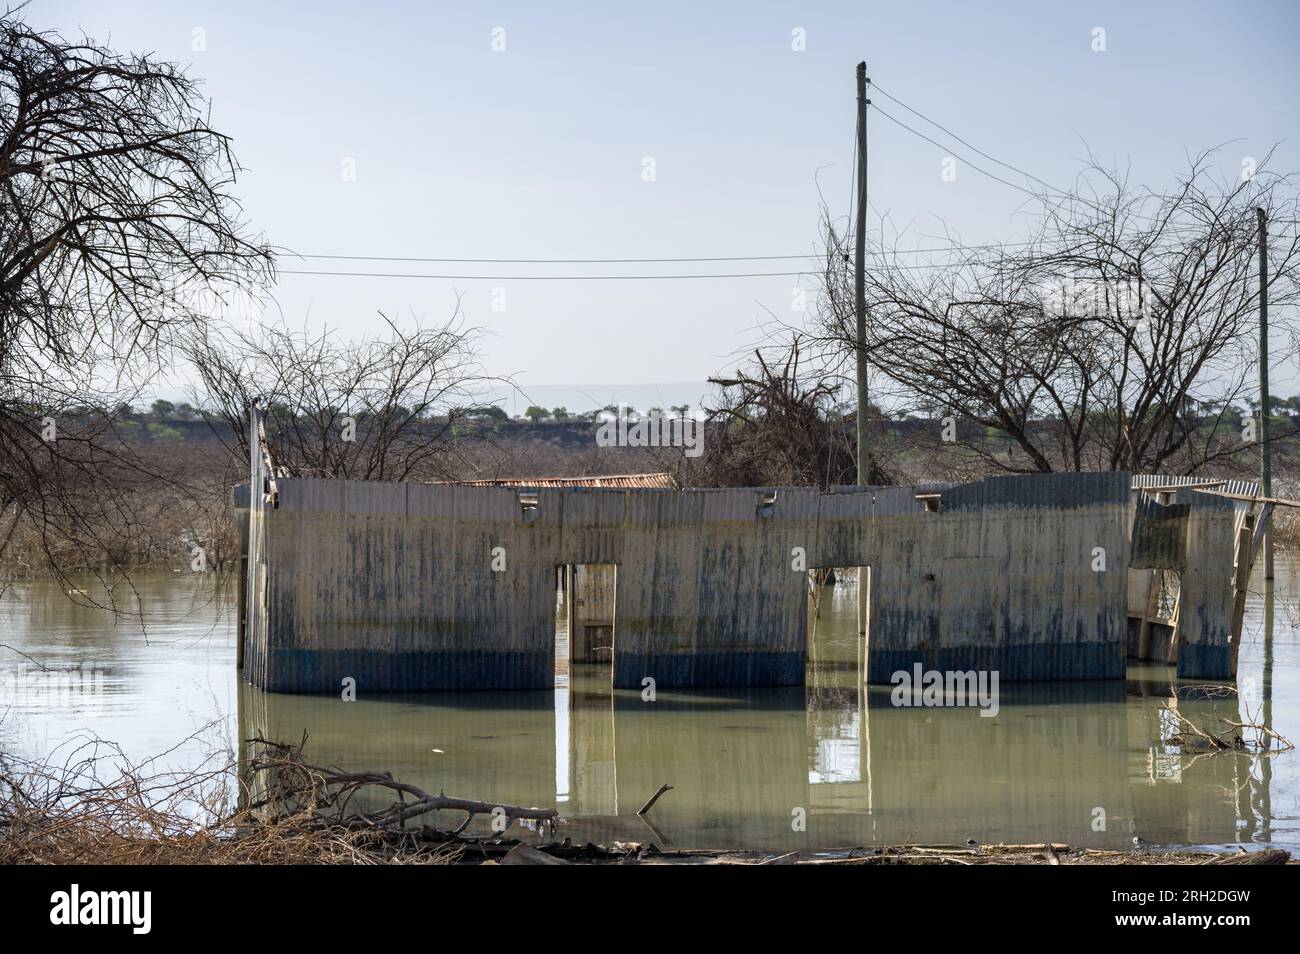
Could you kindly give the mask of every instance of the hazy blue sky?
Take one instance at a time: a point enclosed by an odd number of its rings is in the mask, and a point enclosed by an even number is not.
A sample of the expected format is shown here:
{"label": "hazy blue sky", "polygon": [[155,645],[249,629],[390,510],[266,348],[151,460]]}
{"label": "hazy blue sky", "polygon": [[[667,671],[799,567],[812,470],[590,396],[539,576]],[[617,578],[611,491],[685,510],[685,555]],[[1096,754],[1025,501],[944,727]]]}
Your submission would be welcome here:
{"label": "hazy blue sky", "polygon": [[[1228,168],[1282,140],[1277,167],[1300,170],[1296,139],[1300,3],[871,3],[479,3],[65,2],[36,0],[25,12],[32,23],[189,63],[213,101],[214,124],[231,135],[247,173],[238,185],[249,219],[275,243],[303,253],[480,258],[593,258],[784,255],[812,252],[817,238],[818,180],[831,207],[847,212],[852,165],[855,63],[866,58],[872,79],[984,150],[1056,184],[1070,184],[1087,146],[1106,162],[1131,163],[1134,180],[1160,187],[1183,165],[1185,153],[1225,142]],[[790,316],[792,278],[548,282],[284,276],[275,293],[286,319],[356,332],[373,323],[376,310],[435,321],[449,315],[460,292],[467,321],[490,328],[485,357],[491,372],[516,374],[524,389],[549,404],[693,402],[704,378],[728,365],[752,342],[764,308]],[[920,236],[951,227],[969,242],[1014,237],[1022,231],[1024,195],[958,164],[955,183],[941,180],[942,151],[876,117],[870,124],[870,186],[873,211]],[[462,265],[300,262],[285,257],[282,268],[500,275],[791,271],[791,261],[693,265]],[[1280,354],[1278,378],[1296,380],[1296,356]],[[654,158],[656,182],[642,181],[643,158]],[[1093,51],[1093,28],[1106,29],[1106,51]],[[505,51],[492,50],[493,28],[505,29]],[[492,310],[495,288],[504,288],[506,311]],[[791,49],[796,27],[806,34],[806,51]],[[341,174],[348,159],[355,161],[355,182]]]}

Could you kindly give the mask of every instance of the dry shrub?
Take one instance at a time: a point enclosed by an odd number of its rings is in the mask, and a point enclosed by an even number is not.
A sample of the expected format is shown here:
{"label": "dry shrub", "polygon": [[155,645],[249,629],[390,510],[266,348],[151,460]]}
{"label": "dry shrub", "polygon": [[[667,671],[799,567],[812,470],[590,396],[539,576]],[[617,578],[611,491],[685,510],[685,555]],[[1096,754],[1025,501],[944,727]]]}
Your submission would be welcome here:
{"label": "dry shrub", "polygon": [[[1274,509],[1272,521],[1274,544],[1278,548],[1300,549],[1300,508],[1285,506],[1279,506]],[[1289,478],[1274,478],[1272,490],[1275,496],[1290,499],[1300,498],[1300,480]]]}
{"label": "dry shrub", "polygon": [[[95,739],[82,742],[62,763],[30,761],[0,755],[0,864],[303,864],[452,863],[459,859],[460,846],[418,830],[378,823],[337,809],[327,777],[303,766],[298,748],[267,745],[248,762],[211,755],[201,768],[183,772],[149,770],[150,762],[132,766],[117,746]],[[265,786],[252,781],[265,773],[274,780]],[[265,792],[255,803],[250,796],[253,787]]]}

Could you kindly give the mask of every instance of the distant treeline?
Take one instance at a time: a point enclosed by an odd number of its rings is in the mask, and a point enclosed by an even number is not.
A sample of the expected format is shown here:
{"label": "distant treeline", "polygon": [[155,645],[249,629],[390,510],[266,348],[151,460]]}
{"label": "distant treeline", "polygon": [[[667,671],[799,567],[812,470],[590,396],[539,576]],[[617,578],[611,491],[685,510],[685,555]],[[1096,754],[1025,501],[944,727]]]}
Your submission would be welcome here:
{"label": "distant treeline", "polygon": [[[441,423],[454,416],[460,420],[478,421],[501,426],[516,424],[558,427],[592,426],[620,414],[635,418],[658,414],[667,417],[689,416],[692,412],[691,405],[676,405],[666,409],[655,406],[642,411],[630,405],[612,406],[572,413],[563,407],[548,409],[533,406],[514,418],[496,404],[455,408],[452,415],[438,412],[417,413],[416,418]],[[123,402],[110,410],[76,405],[63,409],[59,415],[65,418],[108,416],[122,423],[180,424],[204,423],[212,419],[205,412],[189,403],[176,403],[159,399],[144,409]],[[1211,402],[1189,410],[1184,419],[1202,428],[1221,427],[1240,429],[1248,417],[1258,417],[1258,401],[1248,401],[1248,408]],[[938,411],[890,410],[870,405],[869,416],[892,425],[905,425],[898,430],[905,431],[914,426],[932,427],[943,423],[946,415]],[[1300,428],[1300,394],[1285,398],[1272,395],[1270,420]],[[268,419],[302,419],[304,415],[286,406],[273,403],[267,410]],[[340,419],[350,417],[361,423],[367,415],[363,412],[350,412],[344,408],[329,408],[324,413]],[[388,413],[399,418],[412,413],[410,409],[395,404]],[[842,412],[845,420],[854,419],[856,410],[851,405]],[[38,407],[29,409],[34,416],[42,416],[47,410]],[[1039,419],[1044,425],[1056,419],[1046,416]],[[958,417],[958,427],[966,425]]]}

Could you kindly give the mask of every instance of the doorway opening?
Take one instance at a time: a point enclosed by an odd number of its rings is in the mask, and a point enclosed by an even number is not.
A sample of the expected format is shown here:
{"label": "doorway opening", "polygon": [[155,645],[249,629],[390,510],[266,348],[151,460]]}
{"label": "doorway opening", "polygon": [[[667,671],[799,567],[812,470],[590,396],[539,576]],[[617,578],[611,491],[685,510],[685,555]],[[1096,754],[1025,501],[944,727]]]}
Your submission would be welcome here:
{"label": "doorway opening", "polygon": [[613,671],[617,581],[617,566],[613,564],[566,564],[557,568],[556,686],[562,684],[588,691],[603,683],[606,694],[611,690]]}
{"label": "doorway opening", "polygon": [[1137,636],[1135,649],[1130,643],[1130,655],[1144,661],[1153,660],[1173,664],[1177,663],[1179,643],[1178,629],[1181,589],[1181,572],[1174,569],[1154,569],[1140,572],[1139,581],[1146,586],[1145,599],[1138,587],[1133,586],[1133,577],[1139,574],[1130,570],[1130,614],[1134,613],[1132,605],[1135,595],[1141,607],[1137,620]]}
{"label": "doorway opening", "polygon": [[[815,748],[808,775],[809,783],[855,783],[861,780],[865,662],[866,641],[859,631],[867,626],[870,602],[870,571],[868,567],[813,568],[808,574],[807,625],[807,719]],[[860,609],[859,593],[865,606]]]}
{"label": "doorway opening", "polygon": [[811,685],[850,685],[846,675],[852,674],[852,684],[860,684],[865,677],[865,663],[870,622],[871,567],[857,567],[821,567],[808,570],[806,657]]}
{"label": "doorway opening", "polygon": [[613,741],[613,675],[617,583],[616,564],[569,564],[557,566],[555,705],[556,712],[557,802],[566,803],[567,811],[576,814],[617,814]]}

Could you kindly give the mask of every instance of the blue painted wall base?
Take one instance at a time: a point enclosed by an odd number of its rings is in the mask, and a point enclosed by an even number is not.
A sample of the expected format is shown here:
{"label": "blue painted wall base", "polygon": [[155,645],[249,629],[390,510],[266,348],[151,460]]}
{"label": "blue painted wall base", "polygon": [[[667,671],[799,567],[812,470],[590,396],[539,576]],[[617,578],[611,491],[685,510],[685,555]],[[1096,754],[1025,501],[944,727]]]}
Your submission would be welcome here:
{"label": "blue painted wall base", "polygon": [[326,651],[272,648],[269,652],[269,679],[263,689],[272,692],[303,693],[341,693],[345,677],[355,678],[358,695],[369,692],[497,690],[502,689],[554,689],[554,652],[529,653],[517,652],[505,653],[476,651],[391,653],[369,650]]}
{"label": "blue painted wall base", "polygon": [[661,654],[646,656],[621,656],[615,651],[614,687],[620,689],[642,689],[645,677],[654,678],[656,689],[750,686],[778,686],[803,685],[805,681],[805,656],[803,652],[769,652],[753,651],[726,653]]}
{"label": "blue painted wall base", "polygon": [[868,654],[867,682],[874,684],[890,684],[894,673],[903,670],[911,676],[914,664],[920,663],[924,670],[955,671],[998,671],[1000,682],[1072,679],[1124,679],[1126,672],[1126,646],[1121,640],[1105,643],[1087,642],[1044,644],[998,647],[963,647],[921,651],[872,649]]}

